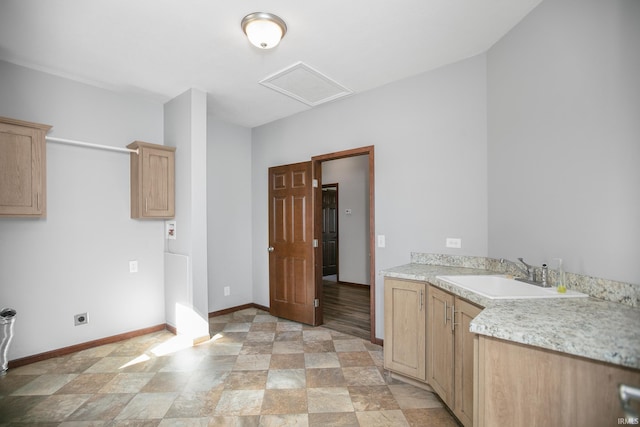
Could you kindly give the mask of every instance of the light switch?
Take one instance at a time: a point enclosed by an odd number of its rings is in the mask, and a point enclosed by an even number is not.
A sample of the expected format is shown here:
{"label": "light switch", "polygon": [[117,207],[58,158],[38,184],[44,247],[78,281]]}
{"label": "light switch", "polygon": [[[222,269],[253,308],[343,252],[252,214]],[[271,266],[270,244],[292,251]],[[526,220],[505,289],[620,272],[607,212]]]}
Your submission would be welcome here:
{"label": "light switch", "polygon": [[385,247],[386,243],[385,235],[378,235],[378,247],[383,248]]}
{"label": "light switch", "polygon": [[130,273],[137,273],[138,271],[138,261],[136,260],[132,260],[134,261],[129,261],[129,267]]}
{"label": "light switch", "polygon": [[169,221],[165,221],[165,238],[168,239],[175,240],[176,238],[176,222],[175,220],[171,220]]}

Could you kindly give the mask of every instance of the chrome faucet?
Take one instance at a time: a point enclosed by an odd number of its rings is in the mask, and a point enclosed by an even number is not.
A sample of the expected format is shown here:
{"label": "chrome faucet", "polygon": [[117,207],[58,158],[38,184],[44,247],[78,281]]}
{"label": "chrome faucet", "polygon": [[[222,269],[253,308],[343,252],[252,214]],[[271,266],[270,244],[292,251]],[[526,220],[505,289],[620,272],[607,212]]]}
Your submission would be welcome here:
{"label": "chrome faucet", "polygon": [[525,262],[524,261],[522,257],[519,257],[518,260],[519,261],[526,267],[524,268],[523,268],[515,264],[518,269],[519,269],[526,274],[527,278],[527,280],[531,281],[535,281],[534,272],[534,266],[530,265]]}

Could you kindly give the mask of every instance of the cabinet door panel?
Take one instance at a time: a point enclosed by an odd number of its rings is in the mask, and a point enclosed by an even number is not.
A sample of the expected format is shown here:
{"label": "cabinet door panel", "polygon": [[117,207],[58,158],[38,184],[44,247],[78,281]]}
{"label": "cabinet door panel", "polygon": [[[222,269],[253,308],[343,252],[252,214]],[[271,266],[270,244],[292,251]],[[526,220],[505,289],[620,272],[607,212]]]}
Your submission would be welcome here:
{"label": "cabinet door panel", "polygon": [[451,315],[454,304],[454,296],[433,286],[429,286],[428,305],[428,340],[427,345],[428,357],[428,382],[444,402],[451,408],[453,401],[453,378],[454,374],[453,367],[454,331],[451,322]]}
{"label": "cabinet door panel", "polygon": [[475,335],[469,331],[470,323],[481,311],[481,309],[463,300],[456,298],[455,303],[455,309],[456,313],[455,318],[456,323],[455,330],[455,359],[454,363],[455,369],[455,381],[454,388],[455,392],[453,412],[465,426],[471,426],[473,422],[473,411],[474,351],[474,343]]}
{"label": "cabinet door panel", "polygon": [[45,135],[50,126],[4,118],[0,118],[0,216],[7,216],[44,217],[46,213]]}
{"label": "cabinet door panel", "polygon": [[145,216],[172,216],[171,208],[170,191],[172,175],[171,172],[171,159],[172,153],[164,151],[145,148],[143,151],[143,192],[145,199]]}
{"label": "cabinet door panel", "polygon": [[423,381],[426,380],[425,346],[426,320],[426,312],[425,301],[426,287],[425,283],[392,279],[385,279],[385,335],[384,356],[385,368]]}

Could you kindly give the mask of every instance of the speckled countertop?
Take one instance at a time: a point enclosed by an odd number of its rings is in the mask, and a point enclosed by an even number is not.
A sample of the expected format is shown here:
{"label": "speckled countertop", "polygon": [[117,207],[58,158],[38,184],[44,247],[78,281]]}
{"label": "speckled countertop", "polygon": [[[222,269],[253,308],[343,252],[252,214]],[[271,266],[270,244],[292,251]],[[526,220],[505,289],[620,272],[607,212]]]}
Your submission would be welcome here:
{"label": "speckled countertop", "polygon": [[486,308],[471,322],[470,330],[474,333],[543,348],[636,369],[640,369],[640,309],[626,305],[592,298],[537,299],[517,300],[492,300],[435,278],[440,275],[462,275],[501,274],[485,269],[419,264],[413,263],[384,270],[383,274],[388,277],[402,278],[427,282]]}

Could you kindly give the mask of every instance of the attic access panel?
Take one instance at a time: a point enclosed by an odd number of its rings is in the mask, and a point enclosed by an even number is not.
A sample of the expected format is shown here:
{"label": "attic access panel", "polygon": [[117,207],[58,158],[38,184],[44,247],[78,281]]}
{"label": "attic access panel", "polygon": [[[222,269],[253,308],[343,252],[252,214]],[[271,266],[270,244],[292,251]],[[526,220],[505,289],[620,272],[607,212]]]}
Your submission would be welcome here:
{"label": "attic access panel", "polygon": [[258,82],[265,86],[313,107],[342,97],[351,95],[353,92],[330,78],[302,62],[298,62]]}

